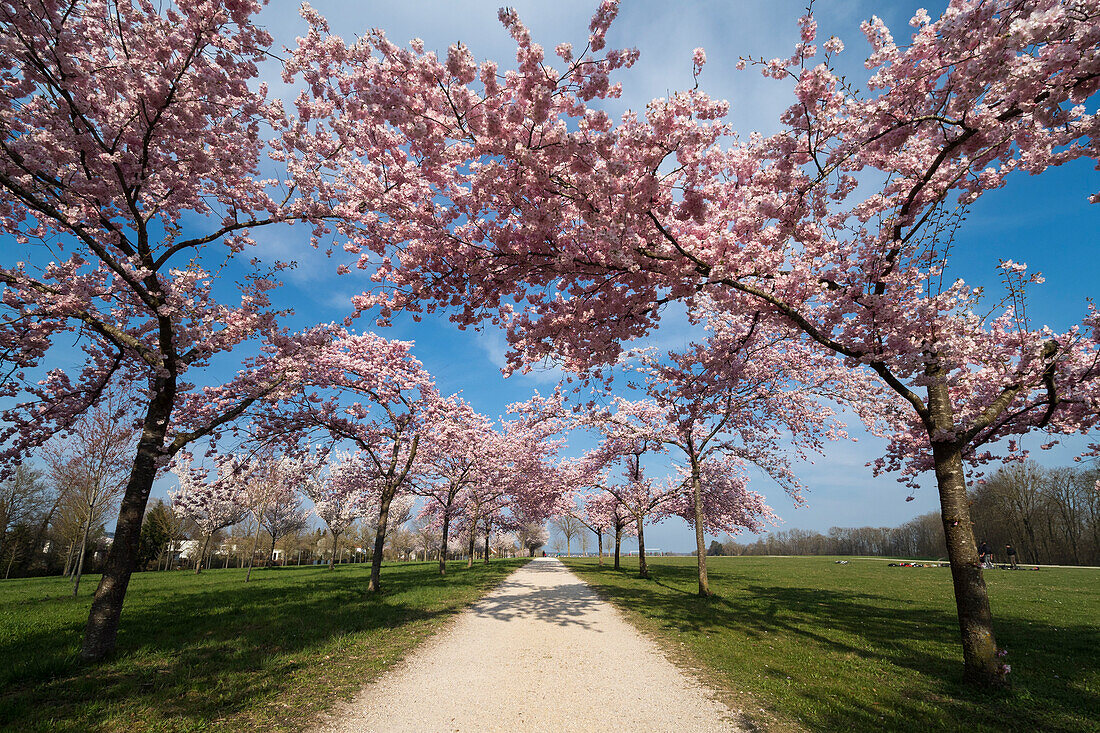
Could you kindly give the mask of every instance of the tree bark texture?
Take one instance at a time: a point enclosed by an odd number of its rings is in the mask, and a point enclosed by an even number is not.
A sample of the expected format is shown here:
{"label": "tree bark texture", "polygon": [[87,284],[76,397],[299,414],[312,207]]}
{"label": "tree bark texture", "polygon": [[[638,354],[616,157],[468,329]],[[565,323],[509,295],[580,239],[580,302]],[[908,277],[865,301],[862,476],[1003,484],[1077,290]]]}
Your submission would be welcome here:
{"label": "tree bark texture", "polygon": [[698,596],[706,597],[711,595],[706,564],[706,551],[704,529],[704,517],[700,470],[698,463],[693,460],[693,473],[692,477],[695,533],[697,548],[698,576]]}
{"label": "tree bark texture", "polygon": [[444,513],[442,529],[442,537],[439,556],[439,572],[440,576],[446,576],[446,561],[450,521],[449,510],[449,506]]}
{"label": "tree bark texture", "polygon": [[338,548],[338,542],[339,532],[331,532],[333,539],[333,546],[328,565],[330,570],[334,570],[335,566]]}
{"label": "tree bark texture", "polygon": [[[952,577],[964,657],[964,677],[968,683],[991,687],[1003,686],[1006,681],[998,660],[988,596],[980,564],[970,516],[961,448],[954,442],[932,440],[932,449],[941,507],[941,513]],[[934,435],[954,435],[954,415],[946,385],[938,381],[928,386],[929,407]]]}
{"label": "tree bark texture", "polygon": [[84,521],[82,531],[79,554],[76,561],[73,577],[73,587],[72,596],[77,598],[84,561],[87,550],[87,539],[89,534],[91,515],[91,509],[89,506],[89,512]]}
{"label": "tree bark texture", "polygon": [[[468,548],[467,568],[472,568],[475,550],[475,543],[476,539],[475,532],[472,528],[468,542]],[[476,527],[477,523],[477,518],[476,514],[471,523],[470,528]]]}
{"label": "tree bark texture", "polygon": [[644,527],[642,519],[637,519],[637,525],[639,556],[639,573],[640,577],[648,579],[650,577],[646,561],[644,538]]}
{"label": "tree bark texture", "polygon": [[382,494],[380,506],[370,578],[368,585],[368,592],[380,592],[380,573],[388,521],[389,510],[396,491],[396,488],[388,487]]}
{"label": "tree bark texture", "polygon": [[141,526],[151,489],[155,479],[175,395],[174,378],[159,379],[145,416],[143,432],[138,444],[135,459],[120,506],[114,537],[101,578],[93,599],[82,645],[81,656],[88,660],[100,660],[111,654],[115,649],[123,604],[129,581],[137,563]]}
{"label": "tree bark texture", "polygon": [[613,567],[616,571],[620,569],[620,555],[622,532],[623,527],[622,524],[617,524],[615,528],[614,555]]}
{"label": "tree bark texture", "polygon": [[207,551],[208,547],[214,532],[210,532],[204,541],[201,552],[199,556],[195,571],[196,575],[201,573],[202,567]]}

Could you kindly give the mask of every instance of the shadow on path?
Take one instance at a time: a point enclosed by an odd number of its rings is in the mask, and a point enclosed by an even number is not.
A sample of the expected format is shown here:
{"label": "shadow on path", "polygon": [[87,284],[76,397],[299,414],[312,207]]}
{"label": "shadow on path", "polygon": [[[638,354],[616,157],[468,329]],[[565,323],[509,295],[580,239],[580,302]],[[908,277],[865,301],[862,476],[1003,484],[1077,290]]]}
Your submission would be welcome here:
{"label": "shadow on path", "polygon": [[521,618],[529,618],[561,626],[578,626],[600,632],[601,630],[583,619],[603,602],[588,585],[578,579],[557,562],[547,561],[536,561],[529,564],[512,576],[489,596],[471,606],[471,610],[475,615],[505,621]]}

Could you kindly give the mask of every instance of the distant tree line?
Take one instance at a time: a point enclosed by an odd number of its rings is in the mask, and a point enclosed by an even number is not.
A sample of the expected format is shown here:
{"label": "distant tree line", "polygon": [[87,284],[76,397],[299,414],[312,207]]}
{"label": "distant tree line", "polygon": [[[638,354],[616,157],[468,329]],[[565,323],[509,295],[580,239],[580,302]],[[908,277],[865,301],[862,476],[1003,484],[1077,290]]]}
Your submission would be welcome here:
{"label": "distant tree line", "polygon": [[[1012,544],[1022,562],[1045,564],[1100,565],[1100,469],[1046,468],[1029,461],[1004,466],[970,492],[971,513],[977,540],[988,543],[997,562],[1006,561],[1005,545]],[[859,555],[912,558],[946,558],[946,548],[942,523],[938,511],[919,516],[898,527],[831,527],[827,533],[798,529],[773,532],[751,543],[743,544],[729,539],[725,542],[712,541],[708,549],[709,555]]]}

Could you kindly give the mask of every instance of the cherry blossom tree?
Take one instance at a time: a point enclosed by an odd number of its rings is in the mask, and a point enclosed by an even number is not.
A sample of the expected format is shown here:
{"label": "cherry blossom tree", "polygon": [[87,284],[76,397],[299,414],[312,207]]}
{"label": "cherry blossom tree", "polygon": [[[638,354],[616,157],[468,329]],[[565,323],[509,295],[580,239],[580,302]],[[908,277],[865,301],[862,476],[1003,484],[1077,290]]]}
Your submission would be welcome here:
{"label": "cherry blossom tree", "polygon": [[268,534],[271,540],[271,548],[268,554],[268,562],[271,566],[276,564],[276,545],[279,538],[298,532],[308,525],[309,510],[302,506],[301,497],[297,492],[289,492],[274,497],[259,515],[258,520],[260,528]]}
{"label": "cherry blossom tree", "polygon": [[534,557],[535,553],[549,542],[549,534],[541,523],[527,522],[521,524],[520,528],[517,532],[517,538],[520,545],[528,551],[530,557]]}
{"label": "cherry blossom tree", "polygon": [[371,513],[375,509],[371,500],[377,483],[373,465],[365,455],[340,451],[329,465],[327,475],[304,484],[303,491],[314,504],[314,512],[325,524],[332,538],[332,552],[329,562],[329,570],[334,569],[339,547],[339,537],[357,520]]}
{"label": "cherry blossom tree", "polygon": [[498,532],[493,538],[492,543],[492,548],[499,558],[505,558],[510,556],[514,556],[519,545],[518,538],[514,531]]}
{"label": "cherry blossom tree", "polygon": [[691,525],[702,522],[704,532],[713,535],[726,534],[735,535],[747,530],[753,532],[762,532],[769,522],[776,519],[774,512],[765,502],[764,496],[748,489],[749,479],[747,471],[750,462],[735,456],[723,455],[702,463],[697,467],[678,467],[679,479],[671,479],[679,490],[665,508],[669,514],[679,516]]}
{"label": "cherry blossom tree", "polygon": [[446,575],[446,558],[452,520],[466,503],[461,492],[478,481],[491,464],[497,436],[489,419],[474,411],[469,404],[456,395],[448,398],[437,412],[439,418],[430,425],[415,469],[414,484],[416,493],[429,499],[420,513],[439,527],[440,537],[439,574]]}
{"label": "cherry blossom tree", "polygon": [[[340,166],[311,128],[311,111],[295,107],[290,115],[255,80],[272,38],[252,21],[262,4],[256,0],[176,0],[169,4],[85,0],[69,3],[32,1],[0,3],[0,232],[6,239],[0,269],[0,354],[3,361],[0,395],[9,399],[0,433],[0,459],[10,466],[55,434],[71,427],[114,384],[136,384],[140,430],[111,548],[91,609],[82,649],[84,658],[101,659],[113,651],[126,588],[136,563],[141,522],[153,481],[178,451],[235,421],[250,404],[291,386],[311,360],[298,353],[302,344],[281,331],[270,298],[284,264],[268,264],[242,257],[256,230],[301,221],[316,243],[333,232],[328,222],[338,221],[341,239],[371,236],[362,227],[378,217],[371,205],[385,181],[369,181],[358,165],[348,180],[360,193],[349,200],[327,182],[341,178]],[[225,383],[210,364],[248,340],[259,355]],[[218,272],[229,266],[241,291],[236,302],[213,284]],[[72,341],[83,358],[72,359]]]}
{"label": "cherry blossom tree", "polygon": [[221,457],[215,461],[215,475],[211,477],[210,472],[191,465],[192,456],[182,451],[173,463],[172,469],[179,481],[178,491],[169,492],[172,509],[176,514],[193,522],[203,533],[202,545],[195,569],[196,574],[200,574],[212,538],[220,530],[242,521],[247,515],[249,510],[245,492],[234,475],[238,467],[234,457]]}
{"label": "cherry blossom tree", "polygon": [[423,432],[438,418],[443,403],[429,374],[411,353],[412,342],[389,340],[373,333],[355,334],[337,328],[330,346],[314,355],[310,364],[310,382],[320,389],[290,394],[278,405],[264,405],[253,413],[251,439],[281,447],[292,454],[307,454],[312,445],[319,443],[322,451],[339,444],[349,444],[364,457],[372,474],[377,500],[376,533],[369,592],[379,591],[381,566],[390,510],[395,497],[411,490],[409,480]]}
{"label": "cherry blossom tree", "polygon": [[267,530],[272,539],[272,549],[269,557],[273,558],[277,537],[304,526],[308,513],[303,510],[296,495],[299,489],[315,480],[319,462],[315,456],[291,455],[275,456],[267,450],[248,456],[232,455],[226,459],[224,481],[235,485],[243,498],[244,503],[256,522],[256,532],[250,554],[245,581],[249,583],[262,530]]}
{"label": "cherry blossom tree", "polygon": [[[638,353],[633,369],[643,380],[631,385],[646,395],[646,399],[633,401],[620,397],[611,397],[612,408],[594,416],[597,422],[613,424],[612,433],[660,444],[679,453],[681,460],[683,506],[692,507],[689,522],[695,528],[699,595],[710,595],[706,564],[705,533],[738,533],[742,528],[759,528],[761,519],[774,516],[758,493],[747,490],[744,464],[752,463],[787,491],[796,502],[801,504],[800,485],[793,472],[791,456],[806,458],[808,451],[822,453],[825,441],[846,436],[834,414],[819,398],[836,393],[834,384],[854,381],[832,367],[834,362],[778,328],[770,327],[760,312],[744,317],[711,314],[711,338],[660,358],[649,352]],[[719,460],[723,469],[734,471],[725,475],[707,464]]]}
{"label": "cherry blossom tree", "polygon": [[652,480],[646,477],[641,458],[648,452],[661,452],[665,449],[660,443],[652,440],[646,433],[635,431],[628,424],[605,421],[606,439],[602,445],[585,456],[584,460],[592,464],[597,471],[614,463],[623,463],[624,484],[606,483],[603,488],[631,518],[637,538],[639,550],[639,575],[643,578],[650,578],[645,552],[644,526],[648,522],[659,521],[666,516],[666,508],[676,497],[677,491],[671,486],[655,486]]}
{"label": "cherry blossom tree", "polygon": [[601,482],[599,486],[601,491],[586,495],[584,499],[584,509],[587,520],[592,526],[612,532],[614,539],[613,569],[620,570],[620,558],[621,542],[624,535],[628,535],[632,533],[633,518],[630,512],[619,500],[615,495],[607,491],[605,483]]}
{"label": "cherry blossom tree", "polygon": [[583,527],[594,534],[597,539],[597,547],[598,565],[603,566],[604,562],[603,535],[610,529],[608,525],[604,523],[603,517],[595,516],[597,517],[590,516],[585,512],[579,512],[572,515]]}
{"label": "cherry blossom tree", "polygon": [[[483,540],[486,562],[493,533],[518,531],[531,525],[540,525],[552,516],[564,514],[569,502],[565,478],[557,464],[557,455],[562,443],[559,435],[571,422],[565,418],[562,405],[563,395],[557,392],[548,399],[537,394],[525,402],[508,405],[508,412],[512,419],[501,420],[499,429],[493,429],[488,421],[470,423],[478,429],[481,442],[475,449],[467,445],[451,445],[453,467],[447,470],[462,478],[463,485],[456,491],[452,506],[457,524],[466,541],[467,567],[472,566],[476,541]],[[424,510],[441,521],[439,510],[442,502],[438,500]],[[451,490],[444,488],[443,500]]]}
{"label": "cherry blossom tree", "polygon": [[[513,11],[500,14],[517,43],[517,69],[500,82],[457,46],[443,59],[374,40],[380,56],[359,66],[365,92],[356,104],[380,106],[383,84],[413,71],[440,82],[429,91],[405,84],[375,117],[397,135],[406,135],[435,166],[459,146],[475,158],[421,210],[422,231],[375,275],[385,291],[362,302],[417,312],[449,307],[460,326],[495,319],[509,327],[512,369],[552,356],[568,368],[584,369],[614,362],[624,341],[644,335],[658,322],[662,304],[680,299],[691,307],[700,293],[736,313],[765,308],[853,370],[874,373],[893,402],[883,410],[878,394],[854,395],[864,417],[893,439],[880,467],[935,474],[949,551],[968,681],[996,685],[1004,681],[966,503],[965,462],[978,465],[992,458],[991,444],[1038,429],[1055,435],[1090,430],[1097,420],[1097,346],[1100,318],[1091,310],[1078,327],[1060,333],[1031,325],[1019,299],[1029,278],[1017,263],[1000,264],[1008,283],[1008,307],[990,309],[977,291],[948,274],[954,231],[966,206],[1019,170],[1034,174],[1078,158],[1098,159],[1100,116],[1087,111],[1100,86],[1100,9],[1095,2],[953,0],[938,21],[917,12],[910,44],[900,46],[878,18],[862,26],[872,48],[868,94],[855,93],[830,67],[844,43],[834,38],[817,45],[815,20],[803,17],[801,42],[789,59],[747,59],[768,76],[793,80],[795,99],[776,134],[740,140],[723,120],[729,106],[695,89],[653,101],[642,114],[628,113],[617,124],[590,102],[619,92],[608,73],[633,62],[633,52],[610,51],[597,59],[617,4],[606,1],[593,21],[588,54],[576,57],[568,43],[555,48],[564,70],[552,68]],[[453,224],[439,229],[431,207],[453,210]],[[700,48],[692,58],[697,75],[707,59]]]}

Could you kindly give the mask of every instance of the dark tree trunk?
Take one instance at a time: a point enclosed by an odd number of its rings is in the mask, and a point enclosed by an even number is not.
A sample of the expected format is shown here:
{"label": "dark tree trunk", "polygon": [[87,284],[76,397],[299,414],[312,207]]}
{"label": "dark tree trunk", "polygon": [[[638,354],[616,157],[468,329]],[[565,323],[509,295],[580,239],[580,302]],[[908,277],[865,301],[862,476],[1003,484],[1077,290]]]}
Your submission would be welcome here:
{"label": "dark tree trunk", "polygon": [[620,570],[620,554],[622,534],[623,527],[622,523],[617,523],[615,529],[614,554],[613,568],[616,570]]}
{"label": "dark tree trunk", "polygon": [[698,576],[698,596],[705,597],[711,595],[706,564],[706,551],[704,531],[704,517],[702,497],[701,480],[698,463],[693,460],[693,472],[692,479],[693,489],[694,519],[697,550]]}
{"label": "dark tree trunk", "polygon": [[141,526],[151,489],[155,479],[175,396],[175,381],[170,378],[159,379],[145,417],[143,432],[138,444],[135,459],[121,503],[114,536],[101,579],[92,601],[80,655],[87,660],[100,660],[113,653],[116,645],[118,627],[128,583],[137,564]]}
{"label": "dark tree trunk", "polygon": [[[245,582],[250,582],[251,574],[254,565],[254,561],[260,538],[261,530],[258,517],[257,518],[257,524],[256,533],[249,558],[248,569],[246,576]],[[262,507],[260,513],[262,516],[265,507]]]}
{"label": "dark tree trunk", "polygon": [[486,533],[484,545],[484,564],[489,564],[489,553],[490,547],[488,530],[486,530]]}
{"label": "dark tree trunk", "polygon": [[214,533],[212,532],[206,536],[202,549],[196,565],[195,573],[200,574],[202,569],[202,565],[205,558],[208,547]]}
{"label": "dark tree trunk", "polygon": [[[941,513],[951,570],[964,655],[964,676],[967,682],[983,686],[1003,686],[1006,681],[998,660],[987,591],[980,565],[970,515],[961,450],[955,442],[931,442],[941,506]],[[947,388],[942,382],[935,382],[928,387],[929,405],[934,432],[941,434],[954,434],[954,415]]]}
{"label": "dark tree trunk", "polygon": [[380,588],[380,573],[390,506],[396,492],[395,488],[388,488],[382,494],[372,563],[371,572],[368,588],[368,592],[378,592]]}
{"label": "dark tree trunk", "polygon": [[472,568],[474,559],[476,537],[476,533],[475,529],[479,518],[475,515],[472,520],[470,526],[471,527],[469,540],[468,541],[468,551],[467,568]]}
{"label": "dark tree trunk", "polygon": [[598,562],[599,566],[604,566],[603,555],[603,550],[602,531],[598,531],[596,532],[598,543]]}
{"label": "dark tree trunk", "polygon": [[439,562],[439,572],[440,576],[446,576],[446,561],[448,542],[450,519],[449,505],[445,510],[442,529],[442,538],[440,547]]}
{"label": "dark tree trunk", "polygon": [[63,572],[63,576],[67,578],[70,577],[72,560],[75,548],[75,542],[71,542],[66,556],[66,560]]}
{"label": "dark tree trunk", "polygon": [[644,527],[642,519],[637,519],[637,526],[639,553],[639,573],[640,577],[648,579],[650,577],[646,561],[644,538]]}
{"label": "dark tree trunk", "polygon": [[73,586],[72,597],[77,597],[85,557],[87,550],[87,539],[89,534],[91,517],[91,510],[89,506],[89,512],[85,519],[80,543],[79,554],[76,560],[73,577]]}

